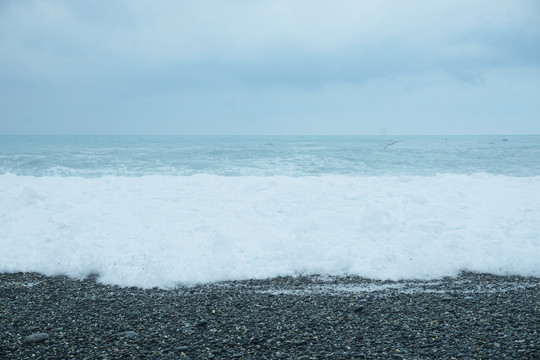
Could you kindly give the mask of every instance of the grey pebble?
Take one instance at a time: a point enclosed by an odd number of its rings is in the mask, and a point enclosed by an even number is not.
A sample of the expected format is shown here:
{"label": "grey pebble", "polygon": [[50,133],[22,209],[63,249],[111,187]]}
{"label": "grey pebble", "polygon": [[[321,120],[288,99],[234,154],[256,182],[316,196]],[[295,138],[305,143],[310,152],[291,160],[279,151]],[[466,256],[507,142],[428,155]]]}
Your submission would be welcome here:
{"label": "grey pebble", "polygon": [[131,338],[138,337],[139,334],[137,332],[131,331],[127,331],[123,332],[120,332],[115,335],[119,337]]}
{"label": "grey pebble", "polygon": [[26,343],[35,343],[42,342],[49,339],[49,335],[46,333],[34,333],[24,338],[23,342]]}
{"label": "grey pebble", "polygon": [[202,320],[200,321],[194,326],[199,327],[205,327],[209,324],[208,323],[206,320]]}
{"label": "grey pebble", "polygon": [[[540,359],[540,348],[538,344],[538,306],[540,302],[540,278],[465,273],[456,277],[429,281],[384,282],[351,276],[322,279],[315,276],[281,277],[271,279],[230,282],[164,289],[121,288],[86,280],[79,281],[63,276],[49,277],[33,273],[0,273],[0,316],[9,321],[0,321],[0,359],[189,359],[229,359],[235,356],[242,359],[319,359],[346,360],[359,358],[374,359],[438,359],[454,357],[458,359]],[[313,290],[320,286],[352,286],[391,285],[380,290],[361,292],[331,292]],[[50,332],[50,336],[36,335],[39,331]],[[45,340],[33,346],[21,344]],[[38,284],[29,288],[19,284]]]}

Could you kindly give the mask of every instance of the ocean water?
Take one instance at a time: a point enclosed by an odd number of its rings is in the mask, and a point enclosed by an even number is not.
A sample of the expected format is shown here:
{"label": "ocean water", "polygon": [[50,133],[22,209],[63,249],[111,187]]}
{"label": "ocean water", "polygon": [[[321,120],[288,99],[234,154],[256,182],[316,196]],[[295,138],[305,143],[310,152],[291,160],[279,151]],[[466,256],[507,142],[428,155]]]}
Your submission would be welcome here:
{"label": "ocean water", "polygon": [[283,137],[261,136],[239,137],[109,136],[0,136],[0,272],[35,271],[50,275],[63,274],[80,278],[97,273],[101,282],[123,286],[170,287],[181,284],[305,274],[340,275],[352,274],[378,279],[430,279],[454,275],[462,271],[540,276],[540,136],[416,136]]}

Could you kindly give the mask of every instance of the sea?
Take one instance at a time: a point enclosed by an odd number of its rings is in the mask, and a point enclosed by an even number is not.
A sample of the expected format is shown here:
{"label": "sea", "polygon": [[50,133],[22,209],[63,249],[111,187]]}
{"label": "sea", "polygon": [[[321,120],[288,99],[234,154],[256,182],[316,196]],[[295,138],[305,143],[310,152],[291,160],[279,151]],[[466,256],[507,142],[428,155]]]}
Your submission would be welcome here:
{"label": "sea", "polygon": [[540,277],[540,136],[477,136],[0,136],[0,272],[33,272],[82,278],[93,275],[102,283],[147,288],[161,288],[222,281],[308,275],[335,276],[352,275],[375,279],[437,279],[465,271]]}

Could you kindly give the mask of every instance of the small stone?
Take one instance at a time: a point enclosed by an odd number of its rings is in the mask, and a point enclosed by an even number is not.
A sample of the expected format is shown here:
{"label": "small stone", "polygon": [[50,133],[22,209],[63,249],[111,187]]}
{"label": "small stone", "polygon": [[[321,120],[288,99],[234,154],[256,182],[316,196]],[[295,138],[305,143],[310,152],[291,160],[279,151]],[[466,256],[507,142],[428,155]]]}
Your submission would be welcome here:
{"label": "small stone", "polygon": [[138,336],[138,333],[133,331],[124,331],[126,332],[121,332],[116,334],[116,336],[129,338],[133,338]]}
{"label": "small stone", "polygon": [[49,339],[49,335],[46,333],[36,333],[28,336],[22,341],[25,343],[35,343],[42,342]]}
{"label": "small stone", "polygon": [[199,327],[205,327],[209,324],[208,323],[206,320],[202,320],[200,321],[194,326]]}
{"label": "small stone", "polygon": [[364,307],[363,306],[359,306],[355,308],[354,311],[355,313],[359,313],[363,311],[364,309]]}
{"label": "small stone", "polygon": [[187,351],[188,349],[188,347],[186,346],[178,346],[174,348],[175,350],[180,351]]}
{"label": "small stone", "polygon": [[261,343],[265,341],[265,338],[263,337],[253,337],[249,339],[249,343],[251,343],[256,344]]}

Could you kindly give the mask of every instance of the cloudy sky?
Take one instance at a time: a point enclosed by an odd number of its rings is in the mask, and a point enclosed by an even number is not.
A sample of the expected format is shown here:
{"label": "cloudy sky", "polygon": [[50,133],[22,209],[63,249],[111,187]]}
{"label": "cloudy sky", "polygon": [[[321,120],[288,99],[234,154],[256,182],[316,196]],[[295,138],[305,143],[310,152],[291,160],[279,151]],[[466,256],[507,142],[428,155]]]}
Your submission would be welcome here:
{"label": "cloudy sky", "polygon": [[331,0],[170,0],[50,0],[46,1],[0,0],[0,134],[540,134],[540,1],[536,0]]}

